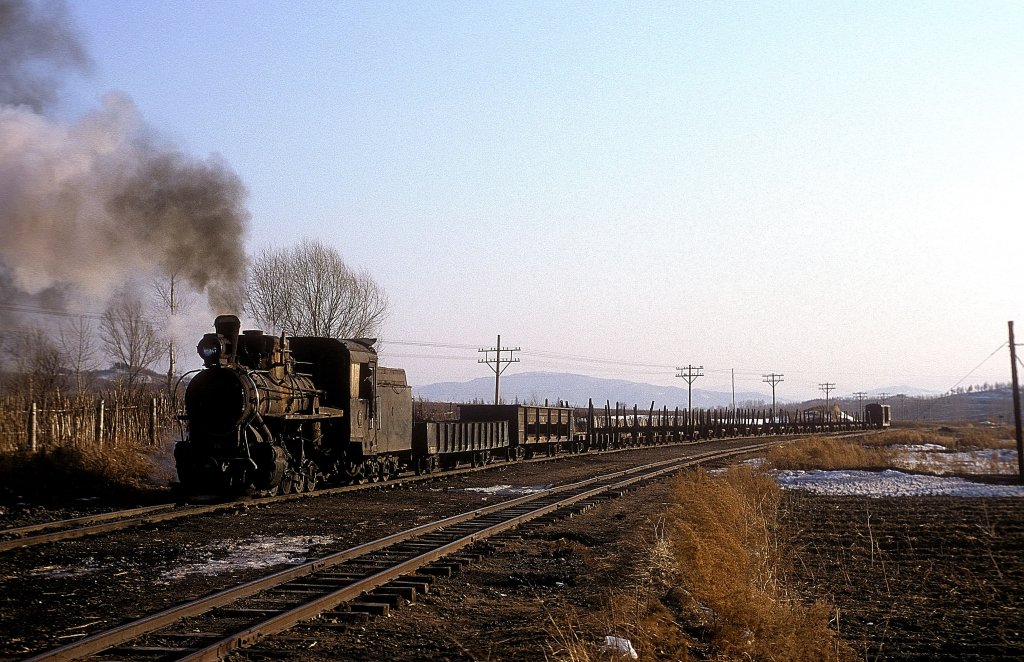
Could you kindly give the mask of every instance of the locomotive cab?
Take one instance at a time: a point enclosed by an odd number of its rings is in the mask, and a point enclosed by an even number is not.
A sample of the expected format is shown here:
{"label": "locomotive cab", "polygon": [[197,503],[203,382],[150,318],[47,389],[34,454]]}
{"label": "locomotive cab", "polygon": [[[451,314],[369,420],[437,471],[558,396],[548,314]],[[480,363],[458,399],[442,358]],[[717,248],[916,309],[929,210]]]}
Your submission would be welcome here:
{"label": "locomotive cab", "polygon": [[292,337],[289,342],[298,370],[309,373],[316,387],[322,391],[325,405],[343,410],[344,414],[332,430],[333,442],[342,445],[352,460],[388,453],[403,454],[411,453],[411,425],[412,413],[411,390],[407,384],[404,370],[379,367],[372,339],[341,340],[317,337]]}

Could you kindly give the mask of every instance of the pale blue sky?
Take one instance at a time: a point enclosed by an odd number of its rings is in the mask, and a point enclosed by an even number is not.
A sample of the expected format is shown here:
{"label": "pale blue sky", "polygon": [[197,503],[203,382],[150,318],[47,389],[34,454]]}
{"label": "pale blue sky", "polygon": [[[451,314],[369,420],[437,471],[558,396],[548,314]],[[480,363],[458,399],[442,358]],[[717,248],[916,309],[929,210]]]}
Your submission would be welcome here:
{"label": "pale blue sky", "polygon": [[[1005,342],[1007,319],[1024,320],[1019,287],[1024,184],[1024,2],[624,2],[620,3],[140,2],[85,0],[68,5],[94,61],[93,72],[67,86],[62,114],[70,119],[95,108],[108,89],[126,92],[152,128],[199,156],[218,152],[250,188],[251,249],[316,237],[337,247],[351,263],[369,268],[392,298],[386,339],[484,347],[498,334],[525,350],[517,370],[560,370],[681,385],[667,365],[704,364],[708,376],[694,386],[727,389],[730,367],[740,372],[739,389],[757,390],[761,371],[786,373],[779,397],[815,395],[818,382],[836,382],[840,393],[904,384],[944,390]],[[391,364],[406,366],[413,384],[488,375],[471,349],[413,347],[392,342],[383,346]],[[1005,351],[989,361],[969,383],[1009,379]],[[636,366],[552,360],[529,351],[612,359]]]}

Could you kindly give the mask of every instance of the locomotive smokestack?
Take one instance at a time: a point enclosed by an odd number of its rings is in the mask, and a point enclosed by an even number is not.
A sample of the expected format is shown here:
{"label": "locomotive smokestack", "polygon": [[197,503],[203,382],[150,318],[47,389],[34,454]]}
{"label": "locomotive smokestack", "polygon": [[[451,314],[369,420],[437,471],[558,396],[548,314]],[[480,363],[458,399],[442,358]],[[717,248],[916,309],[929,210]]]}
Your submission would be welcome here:
{"label": "locomotive smokestack", "polygon": [[216,317],[214,324],[217,334],[223,336],[228,344],[227,351],[228,357],[234,357],[237,352],[238,340],[240,329],[240,321],[238,317],[234,315],[220,315]]}

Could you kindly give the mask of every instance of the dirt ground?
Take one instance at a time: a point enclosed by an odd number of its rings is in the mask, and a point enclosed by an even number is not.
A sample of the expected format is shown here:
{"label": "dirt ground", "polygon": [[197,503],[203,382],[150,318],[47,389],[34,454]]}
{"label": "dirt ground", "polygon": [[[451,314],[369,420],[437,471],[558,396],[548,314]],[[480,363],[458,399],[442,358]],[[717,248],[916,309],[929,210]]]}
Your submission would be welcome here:
{"label": "dirt ground", "polygon": [[[439,476],[436,480],[403,487],[385,485],[381,488],[184,519],[118,533],[11,550],[0,555],[0,660],[17,659],[61,645],[84,635],[259,576],[305,557],[320,556],[435,519],[506,498],[467,489],[501,484],[524,486],[569,483],[598,473],[708,450],[701,446],[649,449],[591,457],[562,458],[555,462],[496,466],[490,471],[452,476]],[[56,510],[26,504],[4,518],[13,526],[78,513],[75,505]],[[264,556],[276,558],[270,565],[225,564],[240,551],[253,558]],[[296,541],[301,550],[284,556],[275,548],[283,540]],[[194,570],[179,574],[178,568],[224,564],[214,575]]]}
{"label": "dirt ground", "polygon": [[[838,631],[863,659],[1023,659],[1024,503],[1018,499],[891,498],[827,497],[788,492],[784,524],[793,549],[790,582],[807,600],[824,599],[836,606]],[[595,646],[609,635],[630,636],[628,605],[652,598],[650,551],[664,506],[671,498],[669,483],[661,482],[605,502],[581,516],[527,529],[458,574],[435,583],[428,594],[388,616],[345,627],[310,624],[234,655],[235,659],[352,660],[522,660],[571,659],[567,651],[579,642]],[[329,549],[345,546],[449,512],[459,511],[484,498],[464,488],[491,483],[526,485],[577,479],[590,470],[572,460],[540,475],[540,465],[447,479],[424,487],[352,495],[277,509],[259,508],[169,527],[127,532],[115,538],[74,541],[0,555],[0,659],[19,659],[57,644],[83,627],[93,630],[267,571],[242,569],[223,576],[161,580],[165,572],[185,560],[207,560],[209,541],[238,539],[253,534],[330,537]],[[701,641],[701,623],[679,622],[682,645],[693,659],[714,659],[716,651]],[[662,650],[634,637],[641,659],[679,659],[678,648]],[[606,652],[597,659],[622,659]],[[314,545],[314,554],[328,549]]]}
{"label": "dirt ground", "polygon": [[837,606],[840,635],[865,659],[920,659],[939,660],[1024,659],[1024,501],[1011,498],[963,498],[941,497],[905,498],[830,497],[791,493],[788,517],[796,550],[793,579],[806,595],[826,599]]}
{"label": "dirt ground", "polygon": [[[1014,499],[895,498],[825,497],[788,492],[785,525],[791,533],[793,572],[789,582],[808,600],[825,599],[835,605],[839,632],[864,660],[983,660],[1024,658],[1024,597],[1024,504]],[[570,659],[566,647],[577,641],[600,642],[608,635],[628,634],[622,626],[621,600],[614,615],[610,595],[643,591],[641,579],[650,566],[648,552],[661,506],[670,497],[663,483],[602,505],[583,516],[523,532],[521,537],[459,574],[435,585],[429,594],[389,616],[341,630],[311,627],[263,642],[235,659],[398,660],[515,660]],[[701,644],[699,623],[681,624],[693,659],[714,659],[715,651]],[[635,642],[641,659],[677,659],[678,652],[646,648]],[[623,659],[598,649],[599,659]]]}

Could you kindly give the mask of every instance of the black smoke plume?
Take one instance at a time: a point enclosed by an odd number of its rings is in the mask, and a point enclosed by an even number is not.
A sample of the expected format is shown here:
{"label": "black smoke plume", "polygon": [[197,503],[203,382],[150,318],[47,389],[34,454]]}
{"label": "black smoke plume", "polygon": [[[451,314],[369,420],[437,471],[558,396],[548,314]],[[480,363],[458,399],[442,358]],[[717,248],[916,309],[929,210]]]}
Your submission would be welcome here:
{"label": "black smoke plume", "polygon": [[57,78],[65,70],[87,71],[91,63],[73,27],[67,17],[63,3],[49,2],[35,5],[24,0],[0,0],[0,104],[27,105],[37,112],[56,101],[58,87]]}
{"label": "black smoke plume", "polygon": [[105,94],[100,108],[71,123],[51,119],[42,112],[58,96],[55,73],[88,62],[60,4],[37,5],[19,0],[0,0],[0,193],[0,304],[44,294],[105,300],[125,281],[148,275],[174,276],[207,295],[217,311],[238,311],[238,296],[246,267],[244,244],[248,215],[245,205],[246,189],[238,177],[220,157],[197,158],[159,140],[153,130],[147,127],[130,98],[120,93]]}

